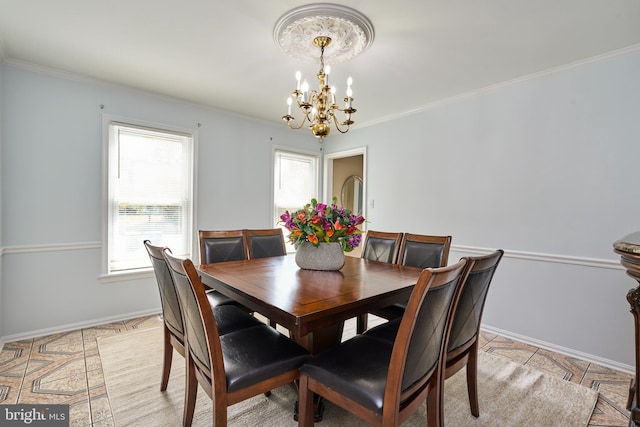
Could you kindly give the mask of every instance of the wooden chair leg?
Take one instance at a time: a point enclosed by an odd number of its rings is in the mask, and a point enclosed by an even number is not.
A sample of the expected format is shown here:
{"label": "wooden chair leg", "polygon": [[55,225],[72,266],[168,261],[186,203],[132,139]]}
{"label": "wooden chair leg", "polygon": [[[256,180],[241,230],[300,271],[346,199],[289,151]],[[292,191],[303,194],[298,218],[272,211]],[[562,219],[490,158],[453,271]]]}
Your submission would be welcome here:
{"label": "wooden chair leg", "polygon": [[479,408],[477,388],[477,376],[478,346],[477,341],[470,350],[468,357],[466,368],[467,376],[467,385],[470,407],[472,415],[477,418],[479,415]]}
{"label": "wooden chair leg", "polygon": [[190,427],[192,423],[194,414],[197,394],[198,383],[195,376],[195,368],[194,363],[187,350],[187,354],[185,354],[186,363],[185,398],[183,418],[183,427]]}
{"label": "wooden chair leg", "polygon": [[171,366],[172,362],[173,348],[171,344],[171,340],[170,333],[168,329],[165,324],[164,328],[164,352],[162,374],[161,380],[160,391],[165,391],[167,387],[170,374]]}
{"label": "wooden chair leg", "polygon": [[432,385],[429,385],[430,389],[427,394],[426,404],[427,412],[427,427],[444,427],[443,414],[444,411],[443,406],[443,401],[439,397],[439,393],[441,393],[437,388],[437,381],[432,381]]}
{"label": "wooden chair leg", "polygon": [[226,395],[224,399],[213,399],[213,426],[227,426],[227,402]]}
{"label": "wooden chair leg", "polygon": [[314,425],[314,413],[313,392],[310,391],[308,387],[309,378],[305,375],[301,375],[299,382],[299,392],[298,415],[298,427],[308,427]]}
{"label": "wooden chair leg", "polygon": [[357,334],[361,334],[365,331],[367,330],[368,324],[368,314],[364,314],[362,315],[358,315],[357,318],[357,325],[356,330]]}

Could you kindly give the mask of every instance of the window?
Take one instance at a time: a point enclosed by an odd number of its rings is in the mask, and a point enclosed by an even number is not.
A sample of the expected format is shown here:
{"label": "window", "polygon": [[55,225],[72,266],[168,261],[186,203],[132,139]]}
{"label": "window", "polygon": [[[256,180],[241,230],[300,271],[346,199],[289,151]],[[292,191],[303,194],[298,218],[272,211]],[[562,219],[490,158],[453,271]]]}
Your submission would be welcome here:
{"label": "window", "polygon": [[108,176],[107,183],[108,205],[106,265],[107,274],[127,272],[148,268],[151,264],[143,243],[147,238],[155,245],[169,247],[175,255],[189,257],[191,252],[193,200],[193,155],[194,147],[193,134],[147,127],[111,121],[108,125]]}
{"label": "window", "polygon": [[[311,198],[318,198],[318,156],[279,150],[275,150],[274,161],[274,213],[275,222],[279,221],[281,215],[286,211],[293,212],[301,208],[306,204],[310,202]],[[294,251],[293,245],[287,243],[287,247],[288,251]],[[287,229],[284,229],[286,238],[287,233]]]}

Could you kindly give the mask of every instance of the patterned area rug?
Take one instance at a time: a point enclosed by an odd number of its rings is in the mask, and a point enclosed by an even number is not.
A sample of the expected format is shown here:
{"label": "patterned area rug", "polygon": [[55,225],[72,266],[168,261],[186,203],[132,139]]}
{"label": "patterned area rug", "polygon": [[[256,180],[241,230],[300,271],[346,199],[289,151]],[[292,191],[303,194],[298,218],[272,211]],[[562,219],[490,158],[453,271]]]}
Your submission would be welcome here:
{"label": "patterned area rug", "polygon": [[[597,400],[597,392],[585,387],[545,375],[502,358],[481,352],[479,356],[478,376],[480,417],[476,419],[470,413],[466,389],[466,377],[463,369],[445,382],[445,423],[449,426],[514,426],[521,425],[547,427],[554,426],[586,426]],[[116,425],[122,427],[149,425],[158,426],[178,426],[182,424],[184,381],[184,359],[175,352],[169,385],[165,392],[159,392],[162,356],[162,333],[160,327],[118,335],[98,338],[98,343],[108,395]],[[294,403],[297,397],[293,387],[285,386],[273,391],[270,397],[260,395],[228,408],[228,425],[233,426],[297,426],[292,416]],[[324,420],[319,424],[326,427],[362,426],[366,424],[330,402],[325,402]],[[206,393],[199,389],[193,426],[210,426],[212,405]],[[426,409],[424,405],[403,426],[426,426]]]}

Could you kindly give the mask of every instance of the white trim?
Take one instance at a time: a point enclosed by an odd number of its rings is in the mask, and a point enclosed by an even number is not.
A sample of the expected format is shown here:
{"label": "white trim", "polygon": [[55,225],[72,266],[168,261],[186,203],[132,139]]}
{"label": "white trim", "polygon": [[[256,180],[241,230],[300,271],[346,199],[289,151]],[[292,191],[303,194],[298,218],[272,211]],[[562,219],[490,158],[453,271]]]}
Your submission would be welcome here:
{"label": "white trim", "polygon": [[514,333],[482,324],[481,329],[486,332],[495,334],[543,349],[575,358],[626,373],[635,374],[635,366],[624,364],[608,359],[560,346],[543,341],[537,339]]}
{"label": "white trim", "polygon": [[281,151],[296,154],[304,155],[316,158],[316,184],[315,193],[318,194],[321,187],[321,175],[320,175],[323,159],[322,154],[318,152],[294,147],[272,144],[271,149],[270,181],[270,198],[269,221],[272,227],[277,227],[279,219],[273,217],[275,201],[275,192],[274,188],[275,174],[275,160],[277,151]]}
{"label": "white trim", "polygon": [[[503,257],[533,261],[567,264],[598,268],[621,270],[625,270],[618,260],[612,260],[572,256],[519,251],[505,249]],[[12,246],[0,248],[0,254],[15,254],[48,252],[78,250],[90,250],[102,248],[102,243],[98,241],[96,242],[81,242],[61,244],[37,245]],[[487,255],[496,249],[480,247],[457,245],[452,245],[450,250],[456,252],[473,254],[478,255]],[[101,276],[101,279],[109,277],[117,277],[116,281],[125,277],[132,279],[147,277],[147,269],[143,272],[137,272],[117,275]],[[153,272],[150,268],[148,272]]]}
{"label": "white trim", "polygon": [[192,259],[198,256],[199,252],[199,242],[198,227],[195,225],[198,224],[198,203],[199,197],[198,188],[199,184],[198,177],[198,171],[199,131],[202,125],[199,121],[196,129],[192,131],[192,150],[191,167],[192,171],[191,182],[191,192],[192,190],[191,199],[192,208],[191,217],[191,241],[190,258]]}
{"label": "white trim", "polygon": [[[359,122],[358,129],[403,118],[433,108],[453,103],[463,99],[527,81],[535,79],[584,65],[633,54],[640,51],[640,43],[623,48],[545,70],[501,82],[482,88],[435,101],[416,108],[393,115],[365,122]],[[101,85],[108,88],[125,88],[140,94],[185,105],[201,107],[216,112],[225,114],[247,120],[259,122],[273,128],[282,128],[278,124],[271,120],[243,115],[243,114],[218,107],[186,100],[120,83],[96,78],[18,59],[0,55],[0,63],[4,62],[13,67],[28,71],[35,72],[67,80]]]}
{"label": "white trim", "polygon": [[[503,337],[557,353],[562,354],[619,371],[631,374],[635,374],[635,367],[586,353],[578,351],[507,331],[482,324],[481,329],[485,332],[499,335]],[[157,314],[161,314],[161,310],[155,310],[151,309],[127,314],[106,317],[49,328],[41,329],[33,331],[0,337],[0,350],[4,349],[4,344],[17,341],[36,338],[53,334],[73,331],[136,318]]]}
{"label": "white trim", "polygon": [[109,283],[127,281],[154,278],[156,277],[152,267],[147,268],[134,271],[126,271],[121,273],[117,273],[101,274],[98,278],[101,283]]}
{"label": "white trim", "polygon": [[102,243],[98,241],[94,242],[84,242],[60,244],[36,245],[13,246],[3,248],[3,254],[11,254],[34,253],[49,252],[62,251],[81,250],[102,249]]}
{"label": "white trim", "polygon": [[[589,267],[623,270],[624,269],[618,260],[610,260],[591,258],[552,254],[547,254],[530,252],[505,250],[503,257],[545,262],[577,265]],[[478,247],[452,245],[450,249],[452,251],[485,255],[494,251],[494,249],[490,249]]]}
{"label": "white trim", "polygon": [[6,343],[29,339],[37,338],[54,334],[72,331],[94,327],[116,322],[124,321],[137,318],[161,313],[161,309],[150,309],[121,315],[105,317],[96,319],[48,328],[0,337],[0,343],[2,346]]}
{"label": "white trim", "polygon": [[[216,113],[223,114],[238,118],[244,120],[250,120],[261,123],[275,129],[283,126],[271,120],[250,116],[234,111],[226,110],[221,107],[191,101],[125,84],[93,77],[86,75],[47,66],[5,56],[4,60],[9,66],[26,71],[39,73],[45,75],[70,81],[91,84],[99,85],[111,90],[120,90],[125,89],[143,96],[149,96],[160,100],[179,104],[192,107],[199,107]],[[109,105],[101,104],[100,107],[108,110]]]}
{"label": "white trim", "polygon": [[[357,148],[325,154],[324,156],[323,185],[323,196],[325,200],[330,196],[333,183],[333,163],[335,159],[337,159],[362,155],[363,159],[362,163],[363,173],[362,179],[363,181],[363,202],[361,215],[365,218],[367,218],[367,208],[368,204],[367,193],[368,182],[367,175],[367,146],[363,146]],[[366,221],[363,225],[363,230],[367,230]]]}
{"label": "white trim", "polygon": [[431,102],[422,106],[393,115],[390,115],[380,119],[366,122],[360,122],[358,128],[362,128],[372,126],[378,124],[392,121],[419,113],[430,109],[457,102],[466,98],[494,91],[506,87],[558,73],[580,66],[607,60],[613,58],[634,54],[640,51],[640,43],[632,46],[627,47],[616,50],[592,57],[533,73],[501,82],[485,87]]}
{"label": "white trim", "polygon": [[[190,217],[186,219],[192,231],[188,235],[187,249],[190,253],[186,256],[191,259],[197,252],[196,222],[197,200],[197,167],[197,151],[200,123],[195,128],[165,123],[156,122],[129,117],[103,113],[102,118],[102,213],[105,217],[102,222],[102,238],[105,243],[102,247],[101,268],[101,278],[107,278],[115,275],[109,271],[108,259],[109,225],[111,221],[111,216],[109,187],[110,149],[109,131],[111,123],[117,123],[126,126],[149,128],[151,130],[156,131],[182,134],[189,137],[191,142],[190,169],[190,183],[189,187],[191,208]],[[136,279],[137,270],[132,273]],[[114,274],[120,278],[125,275]]]}

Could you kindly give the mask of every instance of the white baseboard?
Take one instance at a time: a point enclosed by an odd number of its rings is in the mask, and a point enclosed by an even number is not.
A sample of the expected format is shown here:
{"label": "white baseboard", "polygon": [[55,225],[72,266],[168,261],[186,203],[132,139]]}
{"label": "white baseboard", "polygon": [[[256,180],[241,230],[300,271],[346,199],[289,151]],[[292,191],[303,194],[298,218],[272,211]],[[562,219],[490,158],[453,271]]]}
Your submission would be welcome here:
{"label": "white baseboard", "polygon": [[[597,356],[557,345],[483,324],[481,328],[486,332],[495,334],[543,349],[562,354],[612,369],[631,374],[635,374],[635,366],[624,364]],[[147,310],[115,316],[112,316],[60,326],[0,337],[0,351],[4,348],[4,343],[36,338],[53,334],[60,333],[98,326],[109,323],[128,320],[134,318],[152,315],[162,313],[157,310]]]}
{"label": "white baseboard", "polygon": [[522,335],[517,334],[504,330],[482,324],[481,329],[486,332],[492,333],[527,344],[547,350],[582,360],[619,371],[631,374],[635,374],[635,366],[623,364],[622,363],[572,349],[560,346]]}
{"label": "white baseboard", "polygon": [[0,350],[4,349],[4,344],[6,343],[36,338],[44,336],[72,331],[103,325],[109,323],[117,322],[157,314],[161,314],[161,312],[156,309],[152,309],[120,315],[88,320],[88,321],[70,324],[49,328],[31,331],[23,333],[0,337]]}

